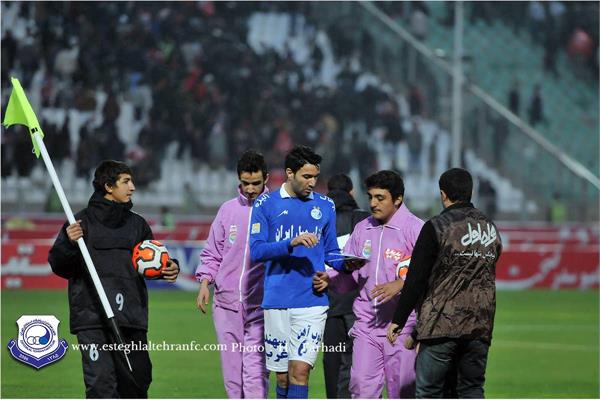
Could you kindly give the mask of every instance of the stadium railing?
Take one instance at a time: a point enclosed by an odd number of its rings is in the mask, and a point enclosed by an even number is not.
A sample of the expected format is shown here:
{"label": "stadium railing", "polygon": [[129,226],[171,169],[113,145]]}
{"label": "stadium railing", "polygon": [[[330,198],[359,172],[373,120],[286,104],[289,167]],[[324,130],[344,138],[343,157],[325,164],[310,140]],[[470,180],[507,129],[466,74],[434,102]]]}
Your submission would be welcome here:
{"label": "stadium railing", "polygon": [[[581,163],[568,155],[559,144],[547,139],[538,131],[504,107],[498,99],[480,87],[467,68],[467,78],[463,92],[463,150],[471,150],[501,177],[508,178],[512,184],[524,193],[522,204],[517,205],[518,212],[514,214],[515,219],[543,219],[557,192],[561,200],[566,206],[569,220],[578,221],[598,220],[598,192],[600,185],[599,178]],[[391,84],[398,92],[405,93],[407,85],[413,83],[421,87],[425,98],[424,115],[437,122],[441,128],[450,131],[452,107],[452,78],[446,52],[431,49],[424,43],[417,40],[405,29],[370,2],[323,4],[319,7],[312,8],[311,18],[326,26],[351,21],[355,28],[346,35],[358,44],[366,36],[372,38],[373,72]],[[477,176],[479,171],[471,171]]]}

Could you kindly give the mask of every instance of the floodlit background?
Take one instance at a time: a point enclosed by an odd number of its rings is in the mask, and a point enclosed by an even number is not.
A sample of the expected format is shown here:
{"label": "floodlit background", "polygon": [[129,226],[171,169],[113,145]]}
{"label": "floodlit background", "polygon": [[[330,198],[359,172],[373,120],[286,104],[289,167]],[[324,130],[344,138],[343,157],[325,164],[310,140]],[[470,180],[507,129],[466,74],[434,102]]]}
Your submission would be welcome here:
{"label": "floodlit background", "polygon": [[[92,191],[92,172],[101,159],[120,159],[133,166],[137,188],[133,209],[150,220],[155,234],[183,264],[176,291],[154,284],[151,291],[150,340],[174,343],[215,342],[211,318],[196,311],[193,271],[217,207],[236,193],[236,158],[249,147],[262,151],[270,166],[272,190],[283,182],[283,156],[295,144],[308,144],[324,156],[320,189],[323,193],[329,175],[347,172],[354,180],[359,204],[367,208],[362,179],[380,169],[397,169],[405,179],[407,206],[425,220],[441,211],[437,180],[442,171],[457,165],[469,169],[475,178],[474,203],[498,222],[505,248],[497,268],[498,311],[485,391],[489,397],[599,397],[598,295],[599,277],[599,158],[598,43],[599,7],[597,2],[200,2],[1,2],[1,104],[3,113],[11,91],[10,76],[19,78],[45,131],[45,141],[73,210],[84,208]],[[31,155],[32,144],[24,128],[1,129],[2,285],[2,344],[17,336],[15,320],[22,314],[55,314],[61,321],[61,335],[70,341],[65,281],[51,274],[46,255],[65,218],[42,161]],[[224,397],[217,352],[152,352],[155,371],[151,397]],[[2,396],[7,397],[84,397],[79,354],[71,350],[64,360],[37,372],[2,354]],[[311,375],[311,397],[325,396],[321,363]]]}

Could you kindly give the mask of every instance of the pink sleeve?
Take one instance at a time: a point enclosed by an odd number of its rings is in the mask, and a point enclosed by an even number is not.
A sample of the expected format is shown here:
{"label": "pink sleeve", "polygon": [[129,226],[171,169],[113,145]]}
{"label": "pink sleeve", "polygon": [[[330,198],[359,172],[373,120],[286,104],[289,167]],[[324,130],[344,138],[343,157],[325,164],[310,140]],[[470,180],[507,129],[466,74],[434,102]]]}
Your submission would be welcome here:
{"label": "pink sleeve", "polygon": [[195,276],[197,281],[200,282],[204,279],[208,279],[209,283],[213,283],[217,272],[223,259],[223,252],[225,237],[225,230],[222,223],[222,207],[217,214],[211,226],[208,237],[202,250],[200,256],[200,262],[196,269]]}

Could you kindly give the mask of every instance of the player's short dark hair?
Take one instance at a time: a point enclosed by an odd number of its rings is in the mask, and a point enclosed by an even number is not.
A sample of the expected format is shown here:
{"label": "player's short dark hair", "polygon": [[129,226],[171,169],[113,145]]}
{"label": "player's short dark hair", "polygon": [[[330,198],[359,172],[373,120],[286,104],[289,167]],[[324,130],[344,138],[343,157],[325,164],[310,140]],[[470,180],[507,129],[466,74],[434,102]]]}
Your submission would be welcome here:
{"label": "player's short dark hair", "polygon": [[328,191],[338,190],[343,191],[349,193],[353,188],[353,183],[351,179],[345,174],[337,174],[330,177],[327,184]]}
{"label": "player's short dark hair", "polygon": [[133,173],[130,167],[126,163],[113,160],[103,160],[96,169],[94,173],[93,186],[96,191],[106,194],[105,185],[115,186],[120,174],[128,174],[133,177]]}
{"label": "player's short dark hair", "polygon": [[455,202],[470,202],[473,189],[473,180],[471,175],[467,170],[460,168],[452,168],[443,173],[440,177],[439,182],[439,188],[444,191],[450,201]]}
{"label": "player's short dark hair", "polygon": [[305,165],[308,164],[319,166],[321,162],[322,157],[314,152],[310,147],[302,145],[297,145],[286,155],[284,168],[286,169],[290,168],[292,172],[295,173]]}
{"label": "player's short dark hair", "polygon": [[383,170],[375,173],[367,177],[364,181],[367,189],[377,188],[381,189],[385,189],[389,191],[391,195],[393,200],[395,200],[399,197],[404,195],[404,191],[405,189],[403,180],[401,176],[396,172],[389,170]]}
{"label": "player's short dark hair", "polygon": [[254,150],[246,150],[239,159],[237,165],[237,173],[239,179],[243,172],[247,172],[251,173],[261,171],[264,179],[266,179],[268,172],[267,166],[264,158],[262,154]]}

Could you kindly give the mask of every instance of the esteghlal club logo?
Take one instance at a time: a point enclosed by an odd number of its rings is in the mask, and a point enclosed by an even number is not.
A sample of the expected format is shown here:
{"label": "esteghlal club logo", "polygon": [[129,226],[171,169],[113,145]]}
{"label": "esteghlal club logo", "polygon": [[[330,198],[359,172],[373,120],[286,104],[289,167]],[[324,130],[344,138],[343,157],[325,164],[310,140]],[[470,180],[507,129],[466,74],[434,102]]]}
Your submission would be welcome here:
{"label": "esteghlal club logo", "polygon": [[8,348],[12,356],[19,361],[39,369],[47,365],[59,360],[65,355],[68,345],[65,339],[58,339],[58,326],[60,322],[55,316],[49,315],[41,316],[23,315],[17,320],[18,330],[18,338],[10,340],[8,344]]}

